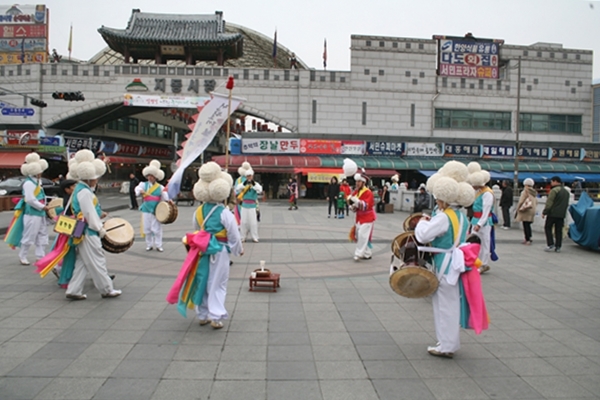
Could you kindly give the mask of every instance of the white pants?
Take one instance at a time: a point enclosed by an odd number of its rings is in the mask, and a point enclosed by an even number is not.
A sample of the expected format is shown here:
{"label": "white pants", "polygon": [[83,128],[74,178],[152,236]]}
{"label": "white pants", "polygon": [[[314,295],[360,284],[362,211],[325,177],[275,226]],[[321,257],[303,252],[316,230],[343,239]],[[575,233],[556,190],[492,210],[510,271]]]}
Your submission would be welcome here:
{"label": "white pants", "polygon": [[369,240],[374,224],[373,222],[361,224],[357,223],[356,228],[357,242],[354,256],[362,258],[368,258],[372,256],[372,252],[368,245]]}
{"label": "white pants", "polygon": [[225,249],[210,258],[210,267],[207,285],[201,304],[196,307],[196,312],[199,319],[204,320],[209,319],[213,321],[217,321],[228,318],[228,313],[225,307],[225,302],[227,291],[227,285],[229,277],[230,266],[229,264],[230,260],[229,253]]}
{"label": "white pants", "polygon": [[458,283],[453,286],[449,285],[445,278],[440,279],[438,290],[432,295],[432,300],[434,316],[434,322],[437,340],[440,344],[437,348],[438,351],[446,353],[453,353],[460,349],[460,296]]}
{"label": "white pants", "polygon": [[104,252],[101,246],[101,242],[99,236],[86,235],[80,244],[76,248],[77,253],[74,271],[66,292],[68,294],[81,295],[83,290],[86,275],[89,274],[95,286],[101,294],[106,294],[113,290],[113,283],[108,274],[106,266],[106,261]]}
{"label": "white pants", "polygon": [[259,240],[258,233],[258,224],[257,217],[256,208],[247,208],[241,207],[241,227],[240,225],[241,232],[241,239],[244,240],[247,238],[248,231],[249,232],[252,240]]}
{"label": "white pants", "polygon": [[162,248],[163,242],[162,240],[163,232],[162,224],[157,220],[154,214],[146,212],[142,213],[143,217],[144,230],[146,245],[148,247]]}
{"label": "white pants", "polygon": [[479,254],[479,258],[482,262],[482,265],[488,265],[489,267],[490,259],[491,237],[490,238],[492,226],[491,225],[487,225],[480,228],[479,232],[473,232],[479,237],[481,241],[481,245]]}
{"label": "white pants", "polygon": [[35,255],[38,260],[45,256],[45,247],[48,243],[48,236],[45,218],[47,217],[28,215],[24,215],[23,218],[24,229],[20,245],[19,258],[26,261],[29,249],[32,244],[35,244]]}

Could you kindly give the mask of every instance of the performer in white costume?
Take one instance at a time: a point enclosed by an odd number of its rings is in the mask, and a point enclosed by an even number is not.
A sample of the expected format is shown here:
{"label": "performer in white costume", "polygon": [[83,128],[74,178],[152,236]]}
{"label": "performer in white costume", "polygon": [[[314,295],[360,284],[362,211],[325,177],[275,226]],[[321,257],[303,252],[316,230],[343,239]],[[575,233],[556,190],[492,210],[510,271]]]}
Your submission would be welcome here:
{"label": "performer in white costume", "polygon": [[22,187],[23,201],[21,210],[23,214],[23,229],[20,244],[19,258],[22,265],[30,265],[27,256],[31,245],[35,245],[35,253],[36,259],[41,259],[45,254],[45,248],[48,243],[48,236],[46,222],[46,213],[47,208],[45,198],[45,194],[41,184],[41,180],[42,172],[48,168],[48,163],[36,153],[30,153],[25,157],[25,162],[21,167],[21,173],[27,177]]}
{"label": "performer in white costume", "polygon": [[248,233],[250,233],[252,242],[259,242],[257,212],[258,197],[262,192],[262,187],[259,183],[254,181],[254,171],[251,169],[245,171],[245,179],[235,187],[236,194],[241,202],[241,227],[240,225],[242,241],[245,241]]}
{"label": "performer in white costume", "polygon": [[145,237],[146,245],[146,251],[150,251],[154,247],[158,252],[163,252],[162,242],[163,230],[162,225],[156,218],[155,213],[156,207],[160,201],[169,201],[168,194],[160,183],[164,178],[164,172],[160,169],[161,163],[157,160],[152,160],[149,165],[143,169],[142,174],[147,178],[147,182],[141,182],[135,189],[136,196],[142,196],[143,204],[139,209],[142,213],[143,227],[143,233]]}
{"label": "performer in white costume", "polygon": [[493,224],[491,214],[494,202],[494,195],[492,190],[486,185],[490,178],[489,172],[482,170],[479,164],[475,162],[471,162],[468,166],[470,174],[468,178],[468,181],[476,192],[473,207],[473,218],[471,219],[472,231],[481,239],[481,244],[479,258],[482,262],[482,266],[478,269],[482,273],[490,270],[491,252],[491,232],[493,228]]}
{"label": "performer in white costume", "polygon": [[[193,192],[196,199],[204,203],[195,211],[193,219],[193,225],[196,232],[186,235],[186,241],[189,246],[189,251],[180,273],[167,298],[168,303],[178,303],[178,309],[184,316],[190,304],[194,305],[201,326],[210,323],[215,330],[223,327],[223,320],[228,318],[228,313],[225,307],[225,303],[230,267],[230,254],[237,256],[244,254],[237,224],[233,214],[223,203],[230,195],[233,182],[232,178],[228,173],[221,171],[219,165],[213,162],[208,162],[201,167],[198,173],[200,179],[194,186]],[[206,249],[201,248],[201,239],[207,232],[210,236]]]}
{"label": "performer in white costume", "polygon": [[432,297],[435,330],[438,343],[434,346],[427,347],[430,355],[452,358],[454,353],[460,348],[460,297],[458,279],[460,272],[464,271],[464,261],[453,252],[466,238],[468,223],[466,216],[459,210],[459,206],[468,206],[472,203],[474,198],[472,188],[465,181],[469,172],[463,163],[451,162],[446,165],[428,181],[428,187],[436,198],[437,209],[433,217],[425,217],[416,225],[415,236],[420,243],[431,243],[432,247],[436,248],[440,251],[434,254],[434,267],[439,280],[439,287]]}
{"label": "performer in white costume", "polygon": [[102,160],[94,158],[94,154],[88,150],[79,150],[75,156],[75,162],[70,163],[70,169],[75,171],[74,175],[81,180],[76,186],[71,199],[71,205],[74,215],[84,220],[87,225],[82,239],[76,248],[77,254],[73,274],[66,291],[66,298],[73,300],[84,300],[88,297],[82,293],[86,276],[89,274],[95,286],[104,298],[116,297],[121,294],[121,290],[115,290],[111,279],[107,271],[105,255],[102,248],[101,239],[106,234],[101,219],[107,214],[101,210],[96,197],[93,191],[97,184],[99,178],[106,172],[106,165]]}

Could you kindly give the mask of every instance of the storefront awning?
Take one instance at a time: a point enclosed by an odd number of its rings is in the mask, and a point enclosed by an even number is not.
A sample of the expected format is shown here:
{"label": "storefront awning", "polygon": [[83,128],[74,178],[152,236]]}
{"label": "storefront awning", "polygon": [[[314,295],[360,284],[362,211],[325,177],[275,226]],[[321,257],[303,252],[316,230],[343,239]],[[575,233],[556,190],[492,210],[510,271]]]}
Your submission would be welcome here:
{"label": "storefront awning", "polygon": [[0,168],[12,169],[16,168],[20,168],[23,163],[25,162],[25,158],[29,151],[27,152],[0,152]]}
{"label": "storefront awning", "polygon": [[[316,156],[298,156],[276,155],[252,155],[246,156],[234,155],[229,157],[229,172],[236,172],[240,165],[246,161],[250,163],[254,171],[259,172],[290,173],[295,173],[294,168],[319,168],[321,164],[320,158]],[[211,159],[222,167],[225,167],[225,155],[220,156],[215,156]]]}

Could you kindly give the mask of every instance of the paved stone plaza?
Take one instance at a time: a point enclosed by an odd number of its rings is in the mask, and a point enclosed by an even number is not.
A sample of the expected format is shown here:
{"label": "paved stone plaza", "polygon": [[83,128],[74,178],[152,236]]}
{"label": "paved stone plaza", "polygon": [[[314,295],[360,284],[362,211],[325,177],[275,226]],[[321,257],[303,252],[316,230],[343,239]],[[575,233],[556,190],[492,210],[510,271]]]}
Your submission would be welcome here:
{"label": "paved stone plaza", "polygon": [[[435,343],[431,299],[407,299],[394,294],[387,283],[391,240],[401,232],[405,213],[379,215],[374,232],[374,259],[357,263],[352,260],[353,246],[347,239],[352,220],[326,219],[326,203],[300,203],[299,211],[288,211],[286,203],[262,203],[259,244],[245,243],[245,256],[233,260],[227,303],[231,316],[222,330],[213,330],[209,325],[200,327],[190,311],[186,320],[164,300],[185,255],[180,239],[191,226],[193,207],[180,206],[179,220],[165,227],[165,253],[145,252],[141,238],[123,255],[108,254],[109,269],[116,274],[115,287],[124,291],[122,297],[103,300],[91,283],[86,284],[87,301],[69,302],[51,274],[43,280],[29,267],[20,266],[16,252],[2,246],[0,262],[0,399],[203,399],[497,399],[587,399],[600,397],[600,254],[581,249],[566,238],[561,254],[543,252],[543,235],[535,232],[531,248],[520,244],[523,236],[518,228],[498,232],[498,252],[501,258],[482,279],[491,321],[490,329],[478,337],[471,331],[461,331],[462,348],[452,360],[430,357],[425,348]],[[268,268],[281,274],[281,287],[276,294],[248,292],[248,276],[264,259]],[[100,198],[106,208],[124,209],[127,197]],[[140,214],[123,209],[111,213],[129,220],[139,229]],[[1,213],[0,222],[7,220],[6,213]]]}

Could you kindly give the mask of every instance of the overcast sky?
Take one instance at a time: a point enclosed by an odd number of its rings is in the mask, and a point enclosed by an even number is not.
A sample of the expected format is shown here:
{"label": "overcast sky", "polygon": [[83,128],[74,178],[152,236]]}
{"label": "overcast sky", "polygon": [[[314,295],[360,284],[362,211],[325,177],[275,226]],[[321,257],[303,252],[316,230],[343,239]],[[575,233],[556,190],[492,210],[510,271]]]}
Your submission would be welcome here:
{"label": "overcast sky", "polygon": [[[470,31],[476,37],[504,39],[507,44],[527,45],[539,42],[561,43],[565,48],[594,50],[594,79],[600,79],[600,1],[568,0],[424,0],[309,0],[293,1],[271,0],[172,1],[164,0],[99,0],[48,0],[44,2],[50,10],[50,49],[55,48],[62,54],[67,54],[69,27],[73,23],[73,57],[86,61],[106,45],[96,30],[101,26],[124,29],[134,7],[145,12],[184,14],[213,14],[216,10],[223,11],[225,20],[260,32],[272,38],[276,28],[278,33],[278,42],[294,52],[311,68],[322,68],[323,39],[327,39],[329,70],[350,70],[350,35],[357,34],[420,38],[430,38],[435,34],[461,36]],[[3,5],[12,1],[0,0]],[[22,0],[22,4],[35,4]]]}

